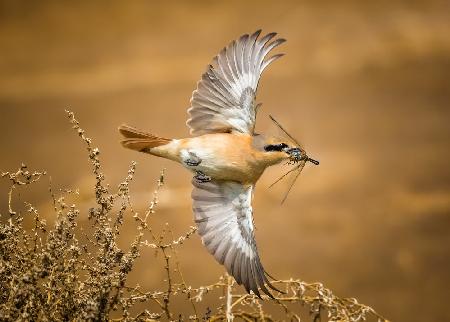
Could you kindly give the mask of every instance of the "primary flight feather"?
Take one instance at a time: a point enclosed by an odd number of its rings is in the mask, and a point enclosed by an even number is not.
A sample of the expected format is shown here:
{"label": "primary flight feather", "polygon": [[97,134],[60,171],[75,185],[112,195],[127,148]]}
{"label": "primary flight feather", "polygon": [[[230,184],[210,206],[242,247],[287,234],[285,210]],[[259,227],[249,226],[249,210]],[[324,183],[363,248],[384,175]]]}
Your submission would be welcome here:
{"label": "primary flight feather", "polygon": [[268,288],[278,291],[271,283],[261,263],[254,236],[252,200],[255,184],[267,167],[285,161],[303,164],[308,161],[318,164],[315,160],[309,158],[296,141],[254,133],[257,110],[259,106],[256,102],[256,94],[261,74],[268,65],[284,54],[279,54],[268,57],[270,52],[285,41],[272,32],[260,38],[261,30],[250,35],[245,34],[222,49],[207,68],[192,95],[187,124],[193,137],[181,139],[167,139],[123,125],[118,128],[124,138],[122,142],[124,147],[162,157],[178,162],[194,173],[192,194],[194,218],[204,245],[220,264],[224,265],[229,274],[233,276],[238,284],[243,285],[247,291],[260,296],[260,290],[269,296],[273,297]]}

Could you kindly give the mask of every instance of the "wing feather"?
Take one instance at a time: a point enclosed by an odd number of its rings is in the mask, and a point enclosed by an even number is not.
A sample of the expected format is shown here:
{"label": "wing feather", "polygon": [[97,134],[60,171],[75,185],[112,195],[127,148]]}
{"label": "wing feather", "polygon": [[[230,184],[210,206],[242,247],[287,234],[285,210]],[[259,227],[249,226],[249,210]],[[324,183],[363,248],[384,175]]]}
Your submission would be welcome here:
{"label": "wing feather", "polygon": [[284,54],[277,54],[272,56],[268,59],[262,64],[261,70],[264,71],[267,66],[271,63],[280,58],[284,56]]}
{"label": "wing feather", "polygon": [[214,180],[206,183],[200,183],[194,180],[192,181],[194,188],[192,194],[195,221],[198,227],[198,231],[204,245],[220,264],[224,265],[229,274],[233,276],[238,284],[243,284],[246,290],[255,294],[260,297],[260,290],[272,298],[272,295],[267,287],[274,289],[267,277],[258,254],[254,233],[252,210],[251,203],[253,186],[244,186],[240,183]]}
{"label": "wing feather", "polygon": [[237,255],[235,257],[233,261],[232,268],[232,273],[231,273],[234,277],[236,281],[239,285],[242,285],[241,265],[242,255],[243,253],[241,248],[241,251],[236,251]]}
{"label": "wing feather", "polygon": [[280,38],[271,41],[277,33],[270,33],[260,38],[261,29],[250,35],[246,34],[241,36],[238,40],[234,40],[221,50],[217,56],[213,58],[212,64],[208,66],[206,71],[197,84],[197,88],[193,93],[191,100],[191,106],[188,110],[189,116],[187,123],[192,135],[200,135],[209,133],[234,131],[242,133],[253,134],[255,124],[257,109],[255,101],[258,84],[262,73],[268,65],[282,56],[281,54],[266,59],[267,54],[286,40]]}

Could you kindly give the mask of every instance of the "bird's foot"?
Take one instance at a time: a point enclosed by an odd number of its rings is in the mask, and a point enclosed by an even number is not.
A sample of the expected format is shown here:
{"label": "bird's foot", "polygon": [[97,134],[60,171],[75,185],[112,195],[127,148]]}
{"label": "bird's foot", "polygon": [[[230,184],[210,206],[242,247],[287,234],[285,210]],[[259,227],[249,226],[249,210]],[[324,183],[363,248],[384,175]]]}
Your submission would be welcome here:
{"label": "bird's foot", "polygon": [[207,175],[200,171],[196,171],[196,176],[195,174],[194,178],[197,182],[202,183],[210,182],[213,179],[209,176],[207,176]]}
{"label": "bird's foot", "polygon": [[189,152],[189,157],[183,160],[184,163],[188,166],[194,167],[199,165],[202,161],[195,153],[191,152]]}

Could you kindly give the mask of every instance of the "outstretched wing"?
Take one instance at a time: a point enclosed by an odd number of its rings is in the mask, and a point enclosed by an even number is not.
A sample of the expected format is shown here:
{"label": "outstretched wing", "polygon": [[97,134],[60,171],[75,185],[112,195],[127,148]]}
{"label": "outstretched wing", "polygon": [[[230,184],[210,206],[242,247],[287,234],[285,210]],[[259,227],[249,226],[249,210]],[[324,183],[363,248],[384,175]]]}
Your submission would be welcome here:
{"label": "outstretched wing", "polygon": [[229,274],[233,276],[239,285],[243,284],[247,292],[253,291],[256,295],[260,297],[259,288],[269,296],[273,297],[266,286],[278,291],[269,281],[260,260],[255,242],[251,202],[253,186],[246,187],[239,183],[228,181],[212,181],[205,183],[199,183],[194,178],[192,182],[194,187],[192,194],[195,221],[198,227],[198,232],[202,239],[204,245],[220,264],[224,265]]}
{"label": "outstretched wing", "polygon": [[284,54],[279,54],[266,59],[267,54],[286,40],[280,38],[270,41],[277,33],[270,33],[260,38],[261,29],[251,35],[245,34],[237,40],[233,41],[215,57],[198,83],[197,88],[193,93],[191,100],[191,106],[188,110],[190,117],[187,122],[192,135],[200,135],[210,133],[235,131],[244,133],[253,134],[257,109],[255,102],[255,96],[261,74],[268,65]]}

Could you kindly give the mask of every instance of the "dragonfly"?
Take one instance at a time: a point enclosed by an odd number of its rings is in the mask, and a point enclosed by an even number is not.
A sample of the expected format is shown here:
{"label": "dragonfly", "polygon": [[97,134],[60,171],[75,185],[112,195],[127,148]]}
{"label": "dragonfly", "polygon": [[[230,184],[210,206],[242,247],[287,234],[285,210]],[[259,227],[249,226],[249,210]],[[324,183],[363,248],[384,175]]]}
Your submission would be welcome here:
{"label": "dragonfly", "polygon": [[290,138],[297,146],[289,150],[290,157],[287,163],[289,165],[293,165],[295,166],[285,173],[269,186],[269,188],[273,187],[276,184],[281,181],[285,178],[291,173],[295,173],[294,178],[290,184],[287,191],[282,199],[281,204],[283,204],[287,198],[291,190],[302,171],[306,163],[309,162],[313,163],[315,165],[319,165],[320,162],[316,160],[309,157],[301,144],[291,135],[289,133],[272,115],[269,115],[270,118],[278,128]]}

